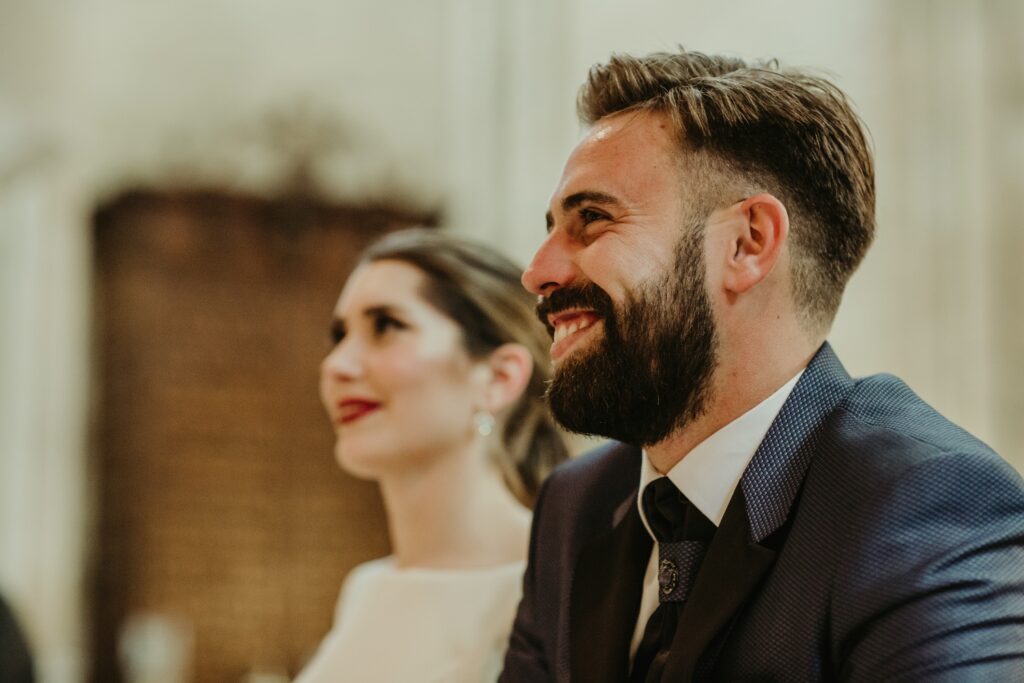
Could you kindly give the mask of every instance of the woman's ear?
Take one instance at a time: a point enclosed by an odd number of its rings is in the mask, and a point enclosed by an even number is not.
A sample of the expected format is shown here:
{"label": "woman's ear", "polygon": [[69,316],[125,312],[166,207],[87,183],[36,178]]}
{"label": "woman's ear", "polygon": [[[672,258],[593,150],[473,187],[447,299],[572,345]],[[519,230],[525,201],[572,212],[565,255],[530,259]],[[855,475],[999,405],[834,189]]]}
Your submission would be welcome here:
{"label": "woman's ear", "polygon": [[727,258],[723,275],[725,289],[734,294],[741,294],[749,290],[768,277],[781,255],[788,237],[789,221],[786,207],[772,194],[762,193],[748,198],[737,206],[741,219],[732,223],[736,227],[731,239],[731,252]]}
{"label": "woman's ear", "polygon": [[484,390],[484,406],[491,414],[496,414],[519,399],[528,384],[533,371],[533,362],[529,351],[522,345],[515,343],[507,343],[494,350],[484,362],[489,371],[487,384]]}

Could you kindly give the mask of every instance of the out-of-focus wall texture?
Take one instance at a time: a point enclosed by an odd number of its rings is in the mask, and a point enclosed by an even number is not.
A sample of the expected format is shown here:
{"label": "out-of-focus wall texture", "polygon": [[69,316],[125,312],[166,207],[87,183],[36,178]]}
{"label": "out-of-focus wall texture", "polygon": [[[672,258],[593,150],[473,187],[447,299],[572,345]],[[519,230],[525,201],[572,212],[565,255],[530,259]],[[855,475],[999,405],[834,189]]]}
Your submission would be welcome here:
{"label": "out-of-focus wall texture", "polygon": [[209,186],[268,196],[283,190],[300,158],[325,199],[363,201],[396,197],[409,204],[438,208],[450,228],[490,241],[524,262],[542,237],[544,205],[579,131],[574,116],[574,92],[589,65],[615,51],[643,52],[675,46],[781,60],[828,71],[857,104],[873,135],[878,165],[878,239],[851,285],[831,339],[854,374],[888,371],[899,375],[940,410],[983,438],[1024,470],[1024,309],[1023,232],[1016,203],[1024,194],[1024,6],[1015,0],[876,0],[706,3],[691,1],[560,0],[306,1],[186,0],[163,4],[114,1],[32,3],[0,1],[0,584],[28,628],[44,681],[80,681],[87,669],[83,581],[90,545],[91,486],[87,464],[90,400],[90,214],[98,202],[128,187]]}

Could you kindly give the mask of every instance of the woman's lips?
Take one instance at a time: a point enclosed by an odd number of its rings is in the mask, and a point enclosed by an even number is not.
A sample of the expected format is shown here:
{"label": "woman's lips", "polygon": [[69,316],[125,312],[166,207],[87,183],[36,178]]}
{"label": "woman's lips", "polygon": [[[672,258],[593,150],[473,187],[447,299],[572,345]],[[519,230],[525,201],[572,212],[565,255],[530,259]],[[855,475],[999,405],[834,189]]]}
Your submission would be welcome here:
{"label": "woman's lips", "polygon": [[337,403],[338,409],[336,421],[337,425],[348,425],[376,411],[381,406],[378,402],[362,399],[345,399]]}

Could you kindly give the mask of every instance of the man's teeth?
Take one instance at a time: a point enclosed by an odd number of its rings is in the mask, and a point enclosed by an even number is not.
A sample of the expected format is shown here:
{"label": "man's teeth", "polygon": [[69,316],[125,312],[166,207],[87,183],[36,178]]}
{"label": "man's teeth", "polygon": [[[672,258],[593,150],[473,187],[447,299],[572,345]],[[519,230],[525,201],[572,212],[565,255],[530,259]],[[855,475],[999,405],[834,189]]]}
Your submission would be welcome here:
{"label": "man's teeth", "polygon": [[560,324],[556,327],[553,340],[556,343],[576,332],[582,329],[588,328],[592,322],[588,319],[584,319],[565,324]]}

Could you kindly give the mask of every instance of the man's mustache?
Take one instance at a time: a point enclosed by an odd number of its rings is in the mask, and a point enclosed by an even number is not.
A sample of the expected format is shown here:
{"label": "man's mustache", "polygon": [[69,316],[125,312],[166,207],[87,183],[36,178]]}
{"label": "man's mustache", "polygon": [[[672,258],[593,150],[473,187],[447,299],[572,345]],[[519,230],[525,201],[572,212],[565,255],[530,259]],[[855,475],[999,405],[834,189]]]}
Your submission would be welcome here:
{"label": "man's mustache", "polygon": [[606,320],[611,319],[614,315],[614,304],[606,292],[591,282],[582,284],[570,286],[557,289],[549,295],[540,298],[536,307],[537,316],[547,329],[549,333],[553,335],[554,331],[548,320],[549,315],[573,308],[590,309]]}

